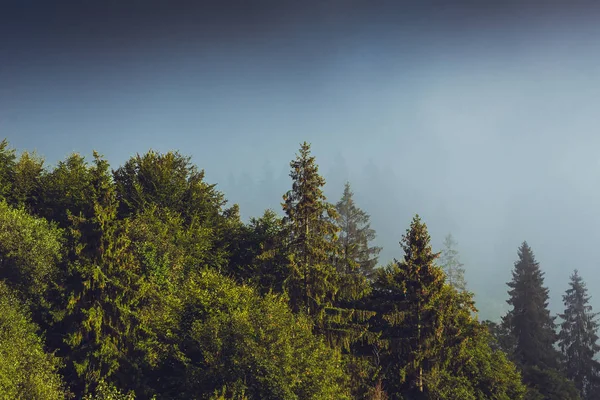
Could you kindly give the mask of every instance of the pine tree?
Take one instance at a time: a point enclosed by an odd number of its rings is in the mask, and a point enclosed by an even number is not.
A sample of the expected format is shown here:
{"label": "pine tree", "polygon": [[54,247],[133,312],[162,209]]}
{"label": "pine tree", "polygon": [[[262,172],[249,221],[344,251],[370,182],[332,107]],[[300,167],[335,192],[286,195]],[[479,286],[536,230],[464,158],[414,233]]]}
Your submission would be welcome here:
{"label": "pine tree", "polygon": [[558,314],[563,321],[559,335],[559,345],[565,358],[565,368],[567,377],[573,380],[583,399],[592,399],[594,388],[598,386],[598,374],[600,370],[600,364],[595,359],[596,354],[600,351],[600,347],[597,343],[598,337],[598,323],[595,319],[597,313],[593,313],[589,302],[590,298],[587,294],[587,289],[585,283],[576,269],[571,276],[570,287],[563,296],[563,301],[566,308],[563,314]]}
{"label": "pine tree", "polygon": [[376,233],[370,226],[370,216],[365,212],[356,206],[353,197],[354,194],[351,189],[349,182],[345,184],[343,195],[341,199],[336,205],[336,210],[338,214],[337,223],[340,229],[338,240],[340,251],[338,268],[345,273],[357,272],[369,278],[373,275],[373,271],[377,264],[381,247],[373,246],[368,245],[376,238]]}
{"label": "pine tree", "polygon": [[446,281],[454,288],[459,291],[466,291],[466,282],[464,276],[465,271],[462,264],[459,259],[459,253],[456,249],[457,244],[452,235],[448,234],[444,241],[444,248],[442,251],[440,259],[440,265],[446,274]]}
{"label": "pine tree", "polygon": [[336,249],[335,242],[338,229],[334,221],[337,216],[334,207],[328,203],[322,189],[325,184],[324,178],[319,175],[318,168],[314,158],[310,153],[310,145],[305,142],[301,145],[300,151],[295,160],[290,163],[291,170],[290,175],[293,181],[293,188],[283,196],[282,206],[285,213],[284,223],[287,229],[290,260],[290,274],[286,283],[292,307],[296,311],[302,310],[310,315],[316,313],[320,307],[331,303],[335,297],[337,290],[338,275],[333,264]]}

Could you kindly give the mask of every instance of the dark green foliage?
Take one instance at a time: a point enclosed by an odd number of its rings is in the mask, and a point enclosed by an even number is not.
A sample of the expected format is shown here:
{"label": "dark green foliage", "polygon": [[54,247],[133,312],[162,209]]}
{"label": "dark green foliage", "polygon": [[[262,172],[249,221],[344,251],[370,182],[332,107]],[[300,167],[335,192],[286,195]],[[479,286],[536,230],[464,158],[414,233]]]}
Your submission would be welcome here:
{"label": "dark green foliage", "polygon": [[236,226],[239,221],[236,205],[229,209],[224,209],[226,201],[222,193],[216,190],[216,185],[205,183],[204,172],[191,163],[191,159],[176,152],[162,154],[151,151],[142,156],[138,155],[132,158],[114,172],[114,178],[117,189],[117,196],[120,203],[119,216],[124,217],[138,214],[150,207],[155,206],[180,214],[186,226],[197,225],[210,230],[212,241],[208,254],[211,258],[210,264],[215,267],[223,268],[226,264],[229,252],[227,238],[232,223]]}
{"label": "dark green foliage", "polygon": [[490,334],[490,344],[494,349],[501,350],[508,355],[513,356],[515,349],[515,339],[512,335],[510,327],[508,324],[509,319],[503,318],[501,322],[497,323],[489,320],[483,321],[483,324],[487,327]]}
{"label": "dark green foliage", "polygon": [[587,287],[576,269],[569,283],[570,287],[563,296],[565,308],[564,313],[559,315],[563,321],[560,326],[559,345],[565,360],[564,368],[566,376],[573,381],[583,399],[593,399],[600,384],[599,374],[600,370],[600,364],[596,359],[597,354],[600,350],[600,346],[597,344],[598,336],[598,323],[595,319],[597,314],[592,312],[592,308],[589,304],[590,298],[587,294]]}
{"label": "dark green foliage", "polygon": [[20,156],[18,161],[15,166],[14,185],[12,196],[14,203],[26,207],[30,212],[34,211],[36,206],[39,202],[42,188],[42,180],[45,173],[44,164],[44,160],[35,153],[23,152]]}
{"label": "dark green foliage", "polygon": [[0,143],[0,200],[3,199],[7,200],[10,196],[14,185],[15,165],[16,155],[14,149],[9,148],[8,141],[4,138]]}
{"label": "dark green foliage", "polygon": [[7,284],[22,294],[23,300],[27,302],[34,314],[34,318],[37,323],[48,323],[51,318],[50,313],[51,305],[49,301],[51,292],[56,289],[59,272],[58,263],[61,258],[62,235],[61,231],[44,219],[31,216],[24,210],[11,207],[4,201],[0,201],[0,279],[4,279]]}
{"label": "dark green foliage", "polygon": [[289,294],[292,307],[295,311],[302,310],[309,315],[315,314],[323,307],[332,303],[338,291],[339,276],[333,264],[336,250],[335,240],[338,229],[334,222],[337,215],[334,207],[327,202],[322,190],[326,180],[318,174],[318,167],[315,162],[315,158],[310,155],[310,145],[304,141],[296,158],[290,163],[293,186],[283,197],[283,209],[286,215],[284,219],[288,244],[290,273],[286,281],[286,288]]}
{"label": "dark green foliage", "polygon": [[366,307],[376,310],[377,314],[369,321],[372,330],[380,333],[378,338],[362,348],[363,352],[370,347],[375,355],[374,365],[381,365],[381,370],[383,386],[391,399],[413,398],[436,399],[472,398],[521,399],[525,390],[520,381],[520,376],[515,367],[506,357],[502,351],[490,347],[491,340],[486,328],[475,320],[472,315],[475,310],[471,293],[459,292],[444,282],[444,273],[434,262],[438,255],[431,250],[430,239],[425,225],[416,215],[401,243],[405,254],[403,259],[390,264],[378,272],[373,293],[366,302]]}
{"label": "dark green foliage", "polygon": [[232,259],[230,259],[230,270],[237,279],[256,286],[264,293],[272,290],[279,294],[284,292],[284,283],[289,271],[287,250],[284,243],[286,230],[282,219],[273,210],[267,210],[260,218],[252,218],[248,224],[242,228],[237,240],[233,245],[238,247],[232,253]]}
{"label": "dark green foliage", "polygon": [[429,235],[426,227],[416,215],[401,243],[404,254],[402,261],[397,261],[378,272],[375,281],[375,299],[377,315],[374,323],[376,328],[381,334],[381,340],[385,349],[380,362],[385,365],[385,386],[395,393],[424,393],[424,375],[429,372],[431,362],[439,350],[440,343],[436,330],[437,311],[436,306],[444,286],[443,273],[434,263],[438,255],[432,252]]}
{"label": "dark green foliage", "polygon": [[107,165],[98,154],[94,154],[95,164],[91,166],[87,163],[84,157],[78,154],[73,154],[64,161],[59,162],[55,169],[41,177],[41,196],[33,207],[36,214],[58,223],[60,227],[65,228],[71,226],[70,215],[81,216],[88,218],[94,214],[94,201],[102,196],[99,178],[105,176]]}
{"label": "dark green foliage", "polygon": [[580,399],[579,394],[573,382],[565,378],[563,374],[555,369],[543,369],[536,366],[527,366],[522,369],[523,380],[528,386],[525,400],[576,400]]}
{"label": "dark green foliage", "polygon": [[464,275],[465,271],[462,264],[459,259],[459,254],[456,248],[457,243],[456,242],[451,234],[446,236],[444,243],[444,248],[441,253],[440,260],[440,265],[443,269],[446,275],[446,282],[459,291],[466,291],[466,283]]}
{"label": "dark green foliage", "polygon": [[574,385],[564,375],[559,372],[560,364],[560,355],[554,346],[558,338],[555,329],[554,317],[550,315],[548,308],[548,289],[543,286],[544,281],[543,275],[531,249],[524,241],[518,251],[519,260],[515,262],[512,281],[508,283],[510,297],[507,301],[512,307],[508,314],[504,317],[503,324],[510,334],[512,341],[504,339],[504,343],[512,346],[510,355],[521,369],[523,374],[523,378],[528,387],[527,399],[535,399],[539,397],[546,399],[577,399],[578,395]]}
{"label": "dark green foliage", "polygon": [[514,355],[515,360],[522,366],[536,366],[542,368],[557,368],[559,364],[559,355],[554,347],[557,337],[555,330],[555,317],[551,317],[548,307],[548,289],[543,286],[543,275],[531,249],[525,241],[518,250],[519,259],[514,266],[512,281],[507,284],[510,288],[508,302],[512,307],[506,318],[511,329],[511,333],[516,340]]}
{"label": "dark green foliage", "polygon": [[113,385],[105,382],[103,379],[98,384],[93,394],[88,394],[83,397],[83,400],[135,400],[135,395],[133,392],[123,393]]}
{"label": "dark green foliage", "polygon": [[65,399],[66,393],[61,377],[58,373],[59,361],[55,356],[45,352],[42,339],[37,334],[37,328],[31,320],[26,309],[14,293],[0,279],[0,399],[13,400],[55,400]]}
{"label": "dark green foliage", "polygon": [[[140,268],[133,255],[132,243],[127,234],[129,222],[116,220],[116,204],[113,193],[107,191],[104,203],[96,202],[94,206],[94,215],[90,218],[74,218],[71,234],[75,241],[80,243],[75,249],[76,260],[70,265],[71,279],[77,279],[80,283],[69,290],[64,323],[69,327],[65,342],[70,346],[71,366],[86,390],[94,387],[100,380],[110,377],[118,371],[123,361],[128,359],[131,351],[133,334],[138,323],[135,317],[137,304],[144,295],[144,286],[140,276]],[[82,237],[94,237],[94,241],[81,242]]]}
{"label": "dark green foliage", "polygon": [[[129,399],[208,399],[212,400],[303,399],[521,399],[524,391],[519,373],[502,350],[516,356],[517,341],[510,342],[517,319],[513,313],[500,326],[486,325],[498,341],[476,320],[472,294],[445,283],[443,270],[436,266],[426,227],[416,216],[402,241],[404,257],[371,275],[380,249],[370,244],[375,235],[367,215],[354,204],[349,184],[336,208],[323,196],[324,181],[306,142],[291,165],[292,189],[284,197],[284,219],[269,210],[245,224],[241,222],[237,205],[226,209],[224,197],[187,158],[176,152],[139,154],[111,173],[108,162],[95,152],[91,163],[75,153],[48,171],[39,157],[24,151],[19,158],[4,140],[0,148],[0,398],[55,399],[68,397],[57,371],[61,372],[74,396],[88,400]],[[531,398],[570,398],[575,387],[553,370],[534,366],[523,369]]]}

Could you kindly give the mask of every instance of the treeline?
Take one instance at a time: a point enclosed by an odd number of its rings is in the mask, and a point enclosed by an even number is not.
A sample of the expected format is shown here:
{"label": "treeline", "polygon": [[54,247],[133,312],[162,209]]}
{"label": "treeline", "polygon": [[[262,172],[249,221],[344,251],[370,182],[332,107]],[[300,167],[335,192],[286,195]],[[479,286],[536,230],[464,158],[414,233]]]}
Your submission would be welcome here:
{"label": "treeline", "polygon": [[467,289],[455,242],[448,236],[443,253],[433,252],[425,223],[416,215],[400,241],[399,258],[379,268],[379,248],[372,245],[376,232],[369,226],[369,216],[355,204],[349,183],[339,203],[329,203],[322,192],[325,182],[306,142],[290,165],[291,189],[283,197],[281,216],[271,209],[243,224],[236,205],[229,207],[222,193],[204,179],[204,173],[178,152],[138,154],[113,171],[105,159],[95,152],[91,163],[74,153],[50,169],[36,153],[17,153],[4,141],[0,143],[0,397],[8,399],[208,399],[212,400],[287,399],[599,399],[596,325],[583,279],[575,272],[564,298],[566,307],[559,330],[547,307],[548,292],[543,283],[543,275],[527,243],[522,244],[509,287],[510,311],[499,324],[478,320],[472,294]]}

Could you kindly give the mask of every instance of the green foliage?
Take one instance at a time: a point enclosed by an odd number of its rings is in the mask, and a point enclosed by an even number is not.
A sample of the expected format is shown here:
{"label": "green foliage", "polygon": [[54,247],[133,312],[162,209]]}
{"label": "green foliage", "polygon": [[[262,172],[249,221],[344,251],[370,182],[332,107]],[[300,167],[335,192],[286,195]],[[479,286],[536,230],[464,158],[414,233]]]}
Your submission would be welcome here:
{"label": "green foliage", "polygon": [[35,213],[57,223],[63,228],[71,226],[69,215],[89,217],[93,214],[94,200],[102,196],[100,185],[98,178],[106,175],[107,164],[98,154],[94,153],[95,162],[91,167],[86,161],[84,157],[78,154],[72,154],[66,160],[59,162],[56,168],[41,177],[41,196],[34,208]]}
{"label": "green foliage", "polygon": [[[284,219],[269,210],[245,224],[241,222],[237,205],[225,209],[226,200],[214,185],[204,182],[204,173],[178,152],[138,154],[112,173],[107,161],[95,152],[91,163],[75,153],[50,170],[45,169],[41,157],[23,151],[19,159],[5,141],[0,143],[0,398],[51,399],[69,397],[57,372],[59,368],[76,397],[88,400],[167,399],[247,400],[256,399],[468,399],[521,399],[525,390],[519,372],[505,354],[520,355],[513,333],[520,320],[513,311],[501,325],[477,323],[472,294],[445,283],[443,270],[436,266],[426,227],[416,215],[401,242],[404,257],[373,274],[379,248],[370,245],[375,236],[367,215],[354,204],[349,184],[336,208],[323,195],[324,180],[306,142],[291,165],[292,189],[283,198]],[[555,370],[535,366],[523,369],[532,398],[570,398],[575,387]],[[30,314],[45,334],[38,338]]]}
{"label": "green foliage", "polygon": [[0,279],[0,399],[13,400],[57,400],[65,398],[66,392],[61,378],[58,372],[59,362],[56,357],[45,352],[42,339],[36,334],[37,328],[31,320],[26,309],[14,293]]}
{"label": "green foliage", "polygon": [[508,283],[510,297],[507,301],[512,307],[507,316],[512,335],[516,341],[514,356],[520,365],[527,366],[537,366],[541,368],[557,368],[559,356],[554,347],[557,337],[555,330],[554,317],[551,317],[548,308],[548,289],[543,286],[544,276],[528,244],[524,241],[518,251],[519,259],[515,264],[512,281]]}
{"label": "green foliage", "polygon": [[11,195],[14,203],[26,207],[29,211],[33,211],[39,202],[42,188],[42,180],[45,173],[44,164],[44,159],[35,153],[22,152],[15,166],[14,185]]}
{"label": "green foliage", "polygon": [[135,395],[133,392],[123,393],[113,385],[101,380],[98,384],[93,394],[88,394],[83,397],[83,400],[135,400]]}
{"label": "green foliage", "polygon": [[226,265],[229,252],[227,237],[231,228],[240,224],[236,205],[229,209],[223,209],[226,202],[222,193],[216,190],[216,185],[205,183],[204,173],[191,163],[191,159],[176,152],[162,154],[151,151],[142,156],[138,155],[132,158],[114,172],[120,217],[134,216],[153,206],[169,210],[180,215],[185,226],[199,226],[205,229],[210,229],[210,250],[205,257],[211,257],[210,266],[222,268]]}
{"label": "green foliage", "polygon": [[515,264],[512,281],[508,283],[510,298],[506,301],[513,307],[504,318],[502,326],[512,339],[502,338],[504,344],[511,347],[510,354],[513,359],[522,370],[524,382],[528,385],[527,399],[575,399],[579,398],[576,388],[559,370],[560,364],[560,355],[554,346],[558,338],[555,329],[554,319],[548,309],[548,289],[543,286],[544,278],[532,251],[526,242],[523,242],[518,251],[519,259]]}
{"label": "green foliage", "polygon": [[576,269],[570,279],[570,287],[563,296],[565,311],[559,316],[563,320],[559,336],[559,344],[565,360],[564,367],[566,376],[573,381],[583,399],[592,399],[600,383],[599,375],[600,371],[600,363],[595,360],[600,348],[597,342],[598,323],[595,319],[596,315],[589,304],[590,298],[587,294],[587,287]]}
{"label": "green foliage", "polygon": [[6,139],[3,139],[0,143],[0,200],[9,198],[14,184],[15,164],[16,157],[15,150],[10,148]]}
{"label": "green foliage", "polygon": [[462,264],[459,259],[459,254],[456,248],[457,243],[456,242],[451,234],[446,236],[444,243],[444,248],[441,253],[440,260],[440,264],[446,275],[446,282],[458,291],[466,291],[466,283],[464,275],[465,271]]}
{"label": "green foliage", "polygon": [[322,307],[332,304],[339,289],[339,277],[333,262],[337,248],[335,242],[338,229],[334,221],[337,215],[334,207],[327,202],[322,189],[326,181],[318,172],[318,167],[310,153],[310,145],[304,141],[296,158],[290,163],[293,186],[283,197],[283,209],[286,215],[284,221],[288,233],[287,244],[289,251],[290,273],[286,281],[286,288],[289,294],[293,311],[303,310],[307,315],[315,315]]}
{"label": "green foliage", "polygon": [[421,222],[419,216],[415,216],[401,242],[405,254],[403,259],[394,263],[379,271],[375,281],[374,301],[378,313],[374,322],[377,331],[381,332],[384,349],[382,364],[386,364],[385,382],[395,393],[412,392],[423,393],[424,389],[423,377],[430,369],[430,365],[442,345],[437,325],[439,300],[444,287],[443,272],[433,263],[438,255],[432,252],[429,235],[425,224]]}
{"label": "green foliage", "polygon": [[58,273],[57,265],[61,257],[62,234],[55,226],[44,219],[31,216],[24,210],[11,207],[4,201],[0,201],[0,279],[4,279],[10,286],[19,291],[35,310],[37,319],[42,317],[39,313],[44,313],[49,310],[48,297],[48,292],[55,284]]}
{"label": "green foliage", "polygon": [[577,400],[581,398],[573,382],[569,380],[558,370],[549,368],[543,369],[536,366],[526,366],[523,370],[523,378],[528,387],[525,397],[526,400]]}
{"label": "green foliage", "polygon": [[[101,198],[94,201],[94,214],[88,218],[81,216],[71,218],[73,225],[70,229],[70,235],[75,245],[74,253],[75,257],[69,267],[69,280],[76,280],[79,285],[72,285],[68,293],[64,323],[67,328],[66,342],[70,349],[70,367],[74,370],[79,381],[77,387],[85,387],[86,392],[94,388],[101,380],[109,377],[117,372],[123,360],[127,360],[132,344],[131,337],[136,330],[137,322],[135,312],[139,302],[144,296],[145,287],[140,276],[140,269],[133,254],[132,243],[128,236],[129,222],[116,220],[117,204],[110,183],[109,176],[105,174],[105,179],[99,179],[99,189],[106,193]],[[102,160],[96,159],[97,169],[107,171],[100,164]]]}
{"label": "green foliage", "polygon": [[339,352],[327,347],[321,339],[314,336],[311,331],[312,325],[306,317],[293,315],[287,307],[287,299],[274,295],[259,296],[252,288],[238,285],[214,272],[206,271],[186,283],[184,296],[187,300],[183,317],[184,337],[183,345],[190,356],[186,370],[185,382],[181,386],[180,398],[186,398],[203,393],[209,394],[226,386],[228,396],[243,394],[249,399],[347,399],[346,378],[342,370],[342,361]]}
{"label": "green foliage", "polygon": [[285,227],[282,219],[273,210],[266,210],[260,218],[251,218],[250,223],[242,228],[237,241],[233,244],[237,246],[230,261],[230,272],[239,280],[258,287],[264,293],[271,291],[282,294],[284,290],[284,282],[289,272],[287,250],[284,245],[285,235]]}

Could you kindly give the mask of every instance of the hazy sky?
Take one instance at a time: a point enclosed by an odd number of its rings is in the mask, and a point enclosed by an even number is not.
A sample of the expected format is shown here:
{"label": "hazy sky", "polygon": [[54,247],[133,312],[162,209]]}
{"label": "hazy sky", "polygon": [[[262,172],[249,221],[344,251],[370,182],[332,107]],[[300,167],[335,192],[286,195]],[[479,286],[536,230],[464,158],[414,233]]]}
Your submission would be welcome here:
{"label": "hazy sky", "polygon": [[470,285],[487,317],[496,318],[505,304],[507,283],[520,242],[528,240],[546,274],[554,312],[562,309],[561,297],[573,268],[578,268],[589,286],[597,312],[600,308],[600,262],[596,250],[600,244],[600,138],[597,133],[600,120],[600,12],[587,6],[524,6],[525,2],[505,2],[493,8],[470,2],[412,6],[398,1],[212,2],[220,7],[180,1],[0,1],[0,134],[18,149],[37,149],[52,164],[74,151],[89,155],[94,148],[104,154],[115,167],[139,151],[177,149],[190,156],[225,193],[231,202],[239,203],[244,218],[260,214],[266,208],[280,209],[281,195],[289,188],[288,165],[303,140],[310,141],[327,183],[326,193],[336,202],[349,178],[360,206],[372,215],[372,223],[384,248],[381,263],[401,255],[397,244],[415,212],[420,214],[428,225],[437,248],[449,231],[457,238]]}

